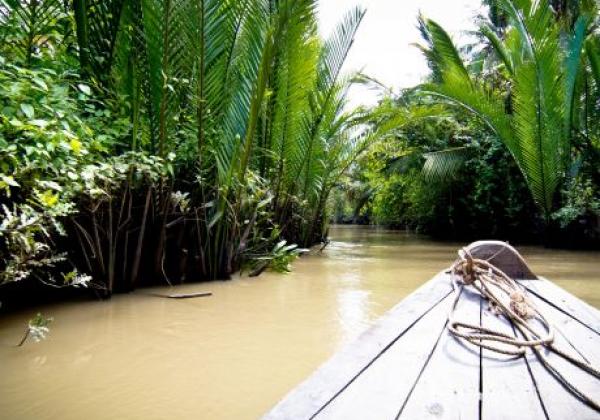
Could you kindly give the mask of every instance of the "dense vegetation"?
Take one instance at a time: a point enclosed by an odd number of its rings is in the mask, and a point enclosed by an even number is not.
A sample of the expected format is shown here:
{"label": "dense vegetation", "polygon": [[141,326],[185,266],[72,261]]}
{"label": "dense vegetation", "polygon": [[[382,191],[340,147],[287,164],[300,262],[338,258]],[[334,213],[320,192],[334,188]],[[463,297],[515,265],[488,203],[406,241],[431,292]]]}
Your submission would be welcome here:
{"label": "dense vegetation", "polygon": [[145,284],[223,278],[245,268],[257,274],[266,268],[285,270],[299,250],[325,239],[328,220],[405,226],[446,238],[496,237],[580,246],[600,244],[600,42],[597,5],[591,0],[570,1],[490,0],[473,42],[458,49],[441,26],[423,16],[418,20],[424,41],[419,46],[432,70],[426,83],[395,95],[388,93],[375,109],[348,110],[346,93],[354,82],[378,84],[366,75],[342,75],[342,67],[365,11],[351,9],[327,40],[318,36],[315,0],[0,0],[0,285],[28,283],[54,286],[91,286],[102,297]]}
{"label": "dense vegetation", "polygon": [[600,242],[600,43],[598,11],[594,1],[574,1],[490,0],[489,15],[480,17],[480,26],[472,43],[459,49],[440,25],[424,17],[419,20],[423,43],[419,46],[431,68],[429,80],[422,85],[385,99],[373,110],[372,121],[382,141],[354,166],[350,175],[333,196],[332,206],[338,220],[370,222],[415,228],[438,236],[453,238],[497,237],[505,239],[531,240],[564,246],[598,246]]}
{"label": "dense vegetation", "polygon": [[292,245],[309,246],[321,240],[327,220],[326,205],[331,190],[370,140],[355,131],[361,115],[345,110],[346,94],[352,79],[341,74],[341,68],[365,11],[352,9],[326,41],[318,37],[314,0],[1,0],[0,9],[0,285],[34,279],[53,286],[90,285],[102,295],[150,283],[225,278],[241,267],[285,269],[296,248]]}

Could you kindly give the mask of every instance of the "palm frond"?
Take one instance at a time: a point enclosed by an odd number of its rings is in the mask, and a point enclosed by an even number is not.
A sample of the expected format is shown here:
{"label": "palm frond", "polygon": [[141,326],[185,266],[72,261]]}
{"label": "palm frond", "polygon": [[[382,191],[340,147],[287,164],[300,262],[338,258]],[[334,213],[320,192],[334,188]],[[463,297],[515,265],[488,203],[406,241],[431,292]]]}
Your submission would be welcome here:
{"label": "palm frond", "polygon": [[585,43],[585,47],[587,58],[590,64],[591,71],[597,85],[600,86],[600,38],[597,36],[592,36],[587,39]]}
{"label": "palm frond", "polygon": [[64,33],[62,25],[64,20],[68,18],[68,8],[62,0],[46,0],[12,1],[3,0],[0,4],[0,21],[10,28],[10,32],[4,34],[5,41],[18,58],[27,64],[31,63],[32,58],[48,43],[52,42],[51,38],[53,33]]}
{"label": "palm frond", "polygon": [[589,25],[592,20],[590,16],[583,15],[575,22],[573,32],[567,46],[566,57],[564,66],[565,76],[565,98],[564,102],[566,107],[565,112],[565,116],[566,120],[564,126],[566,131],[565,135],[570,136],[569,130],[573,122],[573,112],[576,90],[576,86],[577,78],[581,71],[582,58],[584,46]]}
{"label": "palm frond", "polygon": [[[505,112],[505,104],[503,98],[496,93],[481,86],[467,82],[461,76],[455,77],[447,73],[446,76],[448,82],[439,85],[433,84],[427,84],[423,86],[422,92],[438,99],[441,103],[454,104],[476,115],[501,139],[506,143],[509,148],[514,146],[513,134],[511,124],[511,119]],[[514,153],[519,153],[515,147]]]}
{"label": "palm frond", "polygon": [[277,169],[275,176],[287,189],[292,174],[296,173],[300,168],[308,137],[310,133],[306,122],[309,118],[310,103],[309,98],[315,88],[316,80],[316,74],[314,70],[318,59],[318,45],[314,38],[305,39],[289,34],[285,51],[280,57],[276,84],[269,146],[274,150],[277,157],[274,164]]}
{"label": "palm frond", "polygon": [[350,78],[340,83],[340,74],[343,66],[366,11],[360,7],[355,7],[347,13],[323,45],[317,69],[316,91],[310,96],[310,113],[305,122],[307,130],[304,149],[305,153],[300,163],[297,173],[293,176],[294,180],[292,184],[296,183],[300,176],[304,177],[304,183],[303,194],[307,194],[311,185],[317,186],[319,177],[310,175],[320,166],[318,152],[326,142],[321,136],[323,127],[333,122],[340,113],[344,102]]}
{"label": "palm frond", "polygon": [[387,162],[382,172],[388,177],[394,174],[405,174],[410,170],[417,167],[422,166],[422,159],[423,155],[420,150],[413,148],[408,148],[395,156]]}
{"label": "palm frond", "polygon": [[354,41],[355,36],[365,15],[366,11],[364,8],[357,6],[348,12],[324,43],[319,74],[319,89],[324,90],[333,86],[337,81],[343,66]]}
{"label": "palm frond", "polygon": [[119,32],[122,28],[121,23],[121,14],[125,5],[125,0],[73,0],[80,59],[82,68],[92,73],[97,79],[106,83],[111,73],[116,51],[115,47]]}
{"label": "palm frond", "polygon": [[458,147],[424,154],[425,161],[422,170],[422,175],[427,182],[449,182],[456,177],[457,173],[462,167],[468,156],[468,147]]}
{"label": "palm frond", "polygon": [[439,24],[420,15],[419,20],[419,26],[422,34],[426,34],[424,38],[429,45],[426,47],[420,47],[425,54],[431,67],[433,73],[436,80],[443,81],[446,74],[450,72],[461,77],[465,80],[470,80],[468,72],[461,57],[450,36]]}
{"label": "palm frond", "polygon": [[580,67],[582,46],[588,25],[586,20],[578,21],[569,42],[567,55],[560,46],[560,31],[547,0],[532,2],[528,0],[498,0],[497,4],[508,17],[514,29],[505,42],[487,32],[488,38],[511,72],[511,94],[512,110],[507,110],[503,96],[474,82],[459,67],[443,65],[457,57],[447,45],[447,39],[436,40],[437,29],[427,36],[432,41],[429,51],[433,51],[442,73],[441,82],[425,85],[424,90],[440,100],[456,104],[472,112],[483,120],[505,144],[513,156],[529,186],[534,199],[547,217],[551,212],[554,195],[566,168],[569,157],[569,137],[576,80]]}
{"label": "palm frond", "polygon": [[510,51],[492,28],[488,25],[484,25],[480,27],[481,33],[487,38],[494,50],[505,67],[510,74],[514,74],[514,67],[513,58]]}

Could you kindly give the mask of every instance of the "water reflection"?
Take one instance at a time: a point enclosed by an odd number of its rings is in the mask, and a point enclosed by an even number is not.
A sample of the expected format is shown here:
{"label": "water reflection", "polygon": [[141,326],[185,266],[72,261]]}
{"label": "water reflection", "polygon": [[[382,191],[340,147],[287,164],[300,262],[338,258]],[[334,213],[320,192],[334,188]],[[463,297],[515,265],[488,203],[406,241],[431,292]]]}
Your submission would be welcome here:
{"label": "water reflection", "polygon": [[370,292],[362,290],[351,289],[340,292],[337,301],[337,309],[339,325],[341,332],[342,343],[347,343],[353,338],[357,331],[362,331],[370,324],[369,309],[369,298]]}

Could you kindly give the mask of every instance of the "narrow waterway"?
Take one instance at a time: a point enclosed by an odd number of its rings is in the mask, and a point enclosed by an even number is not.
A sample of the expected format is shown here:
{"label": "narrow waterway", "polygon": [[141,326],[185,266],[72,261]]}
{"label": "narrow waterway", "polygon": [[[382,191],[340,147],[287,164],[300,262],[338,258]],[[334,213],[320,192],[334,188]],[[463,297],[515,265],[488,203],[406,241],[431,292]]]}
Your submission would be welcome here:
{"label": "narrow waterway", "polygon": [[[162,289],[143,290],[127,295],[117,295],[111,301],[60,303],[0,317],[0,418],[5,419],[253,419],[259,417],[338,349],[371,325],[373,321],[437,272],[451,263],[460,244],[434,242],[415,235],[372,228],[338,227],[331,230],[332,242],[321,255],[307,256],[295,263],[293,273],[286,275],[267,273],[258,278],[237,278],[231,281],[193,285],[177,288],[178,292],[213,291],[213,297],[182,300],[157,298],[149,294]],[[547,277],[594,306],[600,307],[600,253],[559,251],[533,247],[519,248],[536,273]],[[20,349],[16,347],[26,323],[37,311],[54,318],[50,338],[40,343],[29,343]]]}

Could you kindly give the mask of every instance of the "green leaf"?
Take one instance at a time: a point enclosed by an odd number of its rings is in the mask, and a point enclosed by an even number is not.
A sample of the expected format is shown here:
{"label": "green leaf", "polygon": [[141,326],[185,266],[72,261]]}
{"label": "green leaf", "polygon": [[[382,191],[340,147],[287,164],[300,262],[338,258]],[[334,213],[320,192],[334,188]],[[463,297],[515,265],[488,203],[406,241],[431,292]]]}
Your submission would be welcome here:
{"label": "green leaf", "polygon": [[2,181],[6,183],[8,185],[16,187],[19,187],[19,185],[14,179],[12,176],[6,176],[2,175]]}
{"label": "green leaf", "polygon": [[40,119],[35,119],[29,122],[31,124],[38,127],[43,128],[47,127],[50,123],[49,121]]}
{"label": "green leaf", "polygon": [[46,206],[47,207],[51,208],[55,206],[58,202],[59,196],[58,198],[58,194],[53,193],[49,190],[47,190],[43,193],[39,195],[40,202]]}
{"label": "green leaf", "polygon": [[35,112],[33,106],[29,104],[24,103],[20,103],[20,108],[23,113],[27,118],[31,119],[35,116]]}
{"label": "green leaf", "polygon": [[33,82],[45,91],[47,91],[49,90],[47,85],[43,80],[36,77],[35,76],[32,80]]}
{"label": "green leaf", "polygon": [[221,211],[217,211],[219,212],[216,212],[210,221],[208,225],[208,229],[210,230],[221,218],[223,216],[223,212]]}
{"label": "green leaf", "polygon": [[423,166],[422,173],[425,179],[430,182],[447,182],[453,179],[461,168],[467,157],[468,151],[467,147],[458,147],[425,154],[425,162]]}
{"label": "green leaf", "polygon": [[69,143],[71,150],[77,155],[79,155],[81,152],[82,144],[79,140],[74,138],[75,139],[71,139]]}
{"label": "green leaf", "polygon": [[88,96],[91,96],[91,92],[92,94],[90,87],[84,84],[79,84],[77,85],[79,89],[82,93],[83,93]]}

